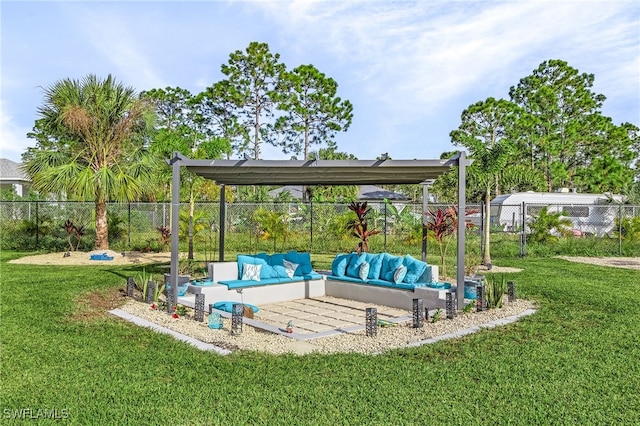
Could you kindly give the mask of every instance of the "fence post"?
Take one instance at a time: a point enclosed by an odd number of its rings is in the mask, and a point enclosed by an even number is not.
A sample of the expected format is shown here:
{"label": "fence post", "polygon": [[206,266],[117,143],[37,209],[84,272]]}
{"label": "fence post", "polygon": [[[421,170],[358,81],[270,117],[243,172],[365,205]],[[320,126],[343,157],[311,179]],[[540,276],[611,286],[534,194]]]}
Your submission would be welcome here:
{"label": "fence post", "polygon": [[312,196],[309,202],[310,202],[310,252],[312,252],[313,246],[313,200]]}
{"label": "fence post", "polygon": [[521,227],[522,231],[521,232],[521,246],[520,257],[525,257],[526,255],[526,203],[522,201],[522,207],[521,205],[522,210],[521,215],[522,213],[521,220],[522,218]]}
{"label": "fence post", "polygon": [[619,211],[618,216],[619,228],[618,232],[619,236],[618,238],[619,242],[619,246],[618,255],[622,257],[622,204],[619,204]]}
{"label": "fence post", "polygon": [[384,203],[384,250],[386,253],[387,249],[387,205],[388,204]]}
{"label": "fence post", "polygon": [[128,205],[128,246],[130,250],[131,248],[131,202],[129,202]]}
{"label": "fence post", "polygon": [[37,201],[36,200],[35,204],[36,232],[36,236],[35,247],[36,251],[39,247],[39,202]]}

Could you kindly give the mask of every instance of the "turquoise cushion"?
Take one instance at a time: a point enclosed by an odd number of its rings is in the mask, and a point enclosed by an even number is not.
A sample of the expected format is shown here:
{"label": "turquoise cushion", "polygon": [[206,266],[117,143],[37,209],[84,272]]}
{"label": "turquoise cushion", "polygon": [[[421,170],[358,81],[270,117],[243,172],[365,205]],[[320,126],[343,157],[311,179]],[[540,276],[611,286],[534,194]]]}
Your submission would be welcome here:
{"label": "turquoise cushion", "polygon": [[427,267],[427,263],[414,258],[408,254],[403,258],[403,265],[405,265],[407,269],[406,274],[403,280],[406,283],[414,283],[418,282],[425,271]]}
{"label": "turquoise cushion", "polygon": [[383,257],[382,267],[380,275],[380,279],[387,281],[394,282],[394,275],[397,268],[402,265],[403,260],[403,256],[394,256],[384,252],[384,259]]}
{"label": "turquoise cushion", "polygon": [[303,252],[298,254],[298,262],[299,266],[296,271],[296,275],[303,275],[310,274],[313,270],[310,256],[310,252]]}
{"label": "turquoise cushion", "polygon": [[369,268],[368,279],[379,279],[382,267],[383,257],[384,259],[384,253],[376,254],[366,253],[366,260],[369,264]]}
{"label": "turquoise cushion", "polygon": [[272,266],[281,266],[285,263],[283,263],[284,259],[284,254],[277,253],[269,256],[268,263]]}
{"label": "turquoise cushion", "polygon": [[329,276],[326,278],[332,280],[336,281],[340,281],[356,283],[366,285],[366,283],[358,278],[356,278],[345,276]]}
{"label": "turquoise cushion", "polygon": [[284,267],[284,255],[278,253],[270,255],[264,253],[260,253],[255,256],[266,261],[270,268],[266,268],[266,271],[264,275],[261,272],[261,278],[289,278]]}
{"label": "turquoise cushion", "polygon": [[373,285],[377,286],[386,287],[397,289],[410,290],[414,290],[416,286],[413,284],[404,283],[400,282],[401,283],[396,284],[392,282],[384,280],[372,280],[368,281],[368,285]]}
{"label": "turquoise cushion", "polygon": [[338,254],[333,260],[331,268],[333,276],[342,277],[346,275],[346,270],[350,254]]}
{"label": "turquoise cushion", "polygon": [[349,257],[346,272],[346,276],[355,278],[359,278],[359,271],[360,265],[366,261],[366,253],[362,252],[359,256],[356,252],[352,252]]}
{"label": "turquoise cushion", "polygon": [[244,263],[257,264],[262,265],[260,273],[260,279],[267,279],[279,277],[278,276],[277,272],[269,265],[265,259],[266,255],[263,253],[255,255],[237,255],[238,271],[238,279],[242,279],[243,271],[243,267]]}
{"label": "turquoise cushion", "polygon": [[294,273],[295,276],[302,276],[311,273],[313,269],[312,268],[310,253],[306,252],[299,253],[296,251],[291,251],[283,255],[284,259],[299,265]]}
{"label": "turquoise cushion", "polygon": [[319,273],[312,271],[311,273],[305,274],[301,276],[294,276],[294,281],[297,281],[300,277],[304,280],[319,280],[323,278],[323,276]]}
{"label": "turquoise cushion", "polygon": [[[223,301],[219,302],[217,302],[213,304],[213,308],[227,312],[232,313],[232,310],[233,304],[239,304],[239,302]],[[252,309],[254,313],[258,312],[259,308],[254,305],[249,304],[245,303],[244,305]]]}

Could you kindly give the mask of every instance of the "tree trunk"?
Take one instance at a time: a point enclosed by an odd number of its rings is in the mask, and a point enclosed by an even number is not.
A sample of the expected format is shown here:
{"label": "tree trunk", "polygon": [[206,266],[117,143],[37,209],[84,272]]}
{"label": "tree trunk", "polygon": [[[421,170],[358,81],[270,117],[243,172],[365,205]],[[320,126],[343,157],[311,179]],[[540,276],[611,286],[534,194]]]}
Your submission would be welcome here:
{"label": "tree trunk", "polygon": [[483,242],[483,264],[489,268],[491,267],[490,242],[490,193],[488,190],[485,195],[485,201],[484,206],[485,210],[484,219],[484,227],[483,231],[484,235]]}
{"label": "tree trunk", "polygon": [[107,211],[106,201],[95,201],[96,223],[96,241],[95,246],[97,250],[105,250],[109,249],[108,236]]}

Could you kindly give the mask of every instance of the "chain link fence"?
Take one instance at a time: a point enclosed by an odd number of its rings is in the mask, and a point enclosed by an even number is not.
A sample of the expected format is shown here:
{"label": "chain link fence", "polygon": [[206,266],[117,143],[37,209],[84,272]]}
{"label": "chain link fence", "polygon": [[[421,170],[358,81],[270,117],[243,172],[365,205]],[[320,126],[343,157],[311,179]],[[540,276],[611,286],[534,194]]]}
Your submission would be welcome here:
{"label": "chain link fence", "polygon": [[[524,204],[492,206],[490,210],[490,235],[494,255],[571,254],[583,244],[591,249],[592,255],[615,255],[638,256],[640,249],[640,206],[611,204],[585,205],[547,205],[547,213],[561,213],[561,217],[567,219],[570,235],[550,251],[550,242],[534,245],[529,238],[533,226],[537,226],[543,205]],[[225,208],[225,252],[279,252],[293,250],[332,253],[353,251],[358,241],[349,231],[347,223],[355,217],[346,203],[226,203]],[[95,239],[95,207],[93,203],[76,202],[2,201],[0,207],[1,248],[8,250],[92,250]],[[162,241],[160,229],[171,227],[170,203],[111,203],[107,206],[110,245],[114,250],[163,251],[170,249],[167,241]],[[370,250],[419,254],[422,247],[422,204],[369,202],[368,226],[380,232],[370,238]],[[220,237],[220,206],[218,202],[194,204],[191,232],[189,228],[190,205],[184,202],[180,206],[180,251],[186,251],[190,234],[196,251],[209,260],[217,260]],[[475,225],[468,231],[467,244],[473,249],[482,247],[485,210],[482,204],[467,205],[465,220]],[[68,236],[63,225],[68,220],[83,229],[84,235],[79,239]],[[450,207],[442,204],[428,204],[431,212]],[[551,236],[557,231],[547,229]]]}

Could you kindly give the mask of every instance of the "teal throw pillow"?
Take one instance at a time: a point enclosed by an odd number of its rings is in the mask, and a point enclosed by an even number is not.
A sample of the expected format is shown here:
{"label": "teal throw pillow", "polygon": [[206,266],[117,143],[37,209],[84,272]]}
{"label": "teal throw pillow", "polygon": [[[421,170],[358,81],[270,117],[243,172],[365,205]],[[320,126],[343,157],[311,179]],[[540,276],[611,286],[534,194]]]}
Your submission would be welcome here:
{"label": "teal throw pillow", "polygon": [[406,274],[403,281],[406,283],[417,283],[425,271],[427,267],[427,263],[414,258],[408,254],[404,257],[403,264],[406,268]]}
{"label": "teal throw pillow", "polygon": [[379,279],[380,277],[384,255],[384,253],[375,254],[367,253],[366,256],[366,262],[369,263],[369,268],[368,279]]}
{"label": "teal throw pillow", "polygon": [[346,272],[346,276],[354,278],[360,278],[359,269],[361,264],[366,261],[366,253],[362,252],[359,256],[356,252],[352,252],[349,258]]}
{"label": "teal throw pillow", "polygon": [[337,277],[344,277],[346,273],[346,270],[350,254],[338,254],[334,259],[331,266],[332,274]]}
{"label": "teal throw pillow", "polygon": [[403,261],[403,256],[395,256],[385,253],[382,264],[382,268],[380,276],[382,280],[394,282],[394,275],[399,266],[401,266]]}

